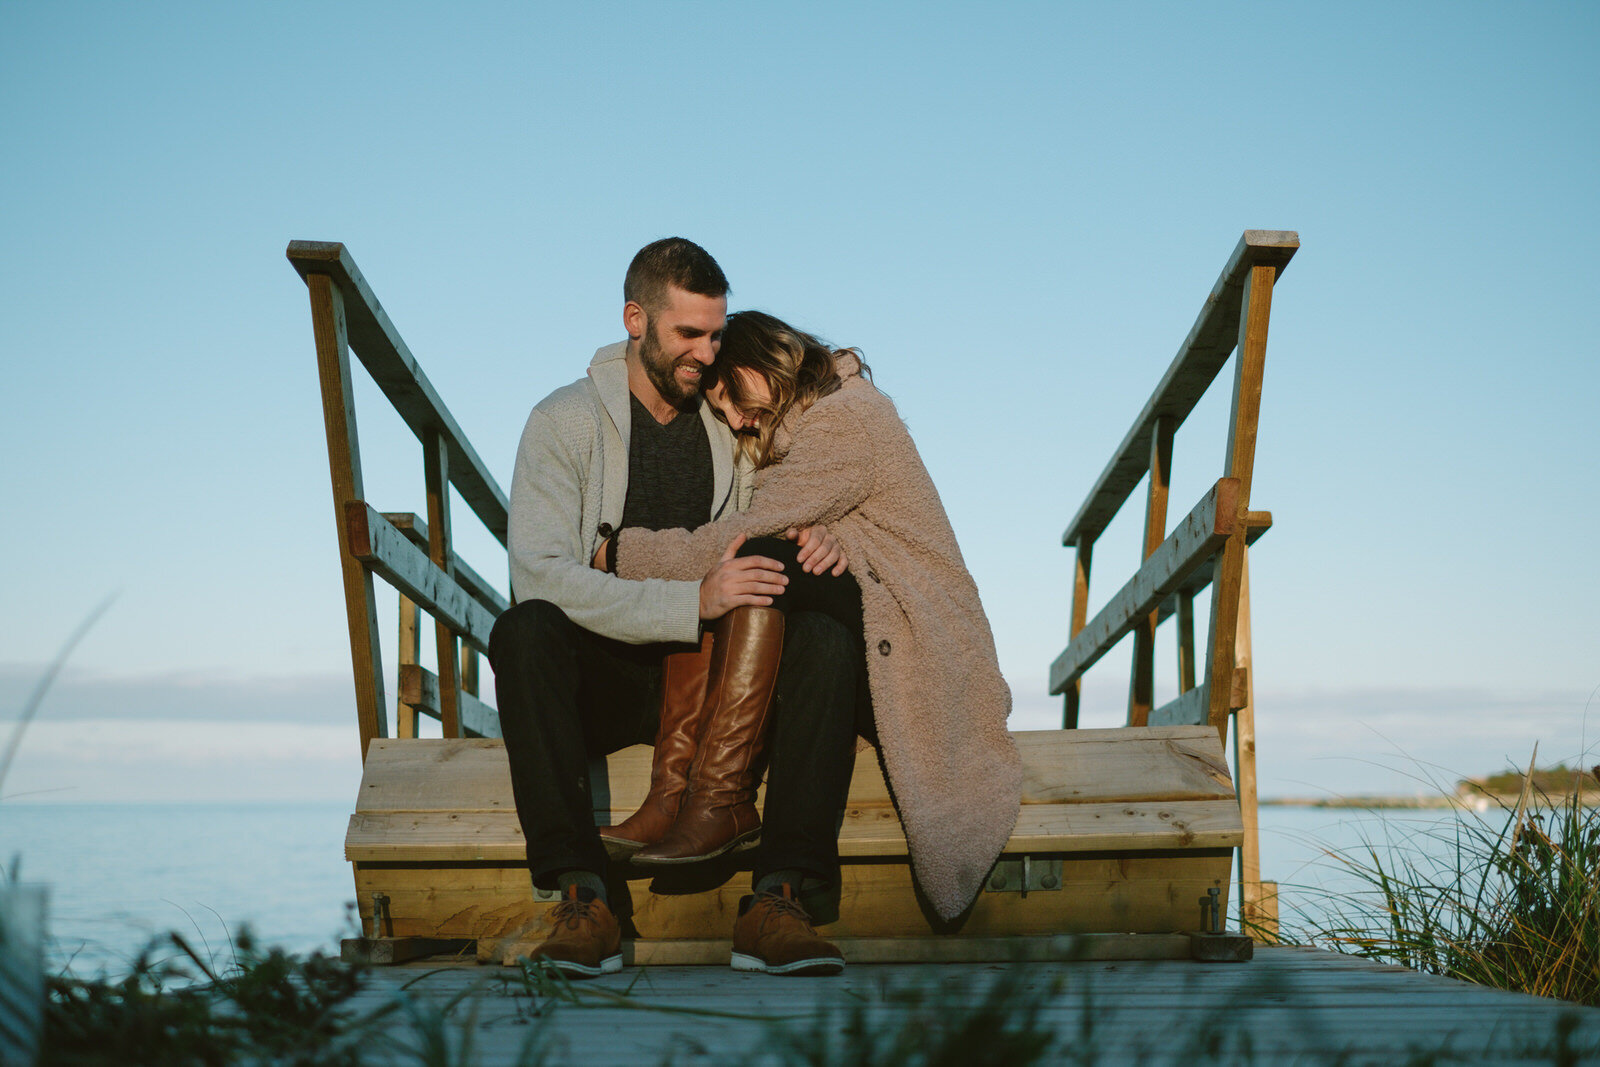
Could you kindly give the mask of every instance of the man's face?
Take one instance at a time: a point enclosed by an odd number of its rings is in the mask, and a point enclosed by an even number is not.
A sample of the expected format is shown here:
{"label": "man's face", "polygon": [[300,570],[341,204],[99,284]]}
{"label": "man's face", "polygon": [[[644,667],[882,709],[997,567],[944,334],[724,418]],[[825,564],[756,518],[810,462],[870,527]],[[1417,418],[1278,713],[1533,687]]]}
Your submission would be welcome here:
{"label": "man's face", "polygon": [[705,296],[669,286],[667,305],[647,317],[639,351],[641,363],[648,379],[663,399],[680,408],[687,408],[699,395],[703,369],[713,362],[719,348],[726,317],[726,298]]}

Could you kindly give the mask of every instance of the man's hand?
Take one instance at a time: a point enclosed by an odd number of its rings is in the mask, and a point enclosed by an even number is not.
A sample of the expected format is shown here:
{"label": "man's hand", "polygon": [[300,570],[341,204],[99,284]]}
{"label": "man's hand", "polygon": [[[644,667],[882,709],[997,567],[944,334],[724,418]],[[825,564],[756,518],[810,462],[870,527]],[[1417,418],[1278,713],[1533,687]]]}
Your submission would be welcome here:
{"label": "man's hand", "polygon": [[818,525],[799,529],[791,528],[785,532],[785,538],[798,542],[800,549],[796,557],[804,572],[820,575],[829,571],[835,576],[843,575],[848,567],[848,560],[838,540],[826,526]]}
{"label": "man's hand", "polygon": [[728,546],[721,559],[706,575],[700,584],[699,601],[699,618],[707,621],[719,618],[737,606],[770,606],[773,597],[783,592],[789,580],[782,573],[783,565],[778,561],[762,556],[737,557],[737,552],[747,539],[740,533]]}

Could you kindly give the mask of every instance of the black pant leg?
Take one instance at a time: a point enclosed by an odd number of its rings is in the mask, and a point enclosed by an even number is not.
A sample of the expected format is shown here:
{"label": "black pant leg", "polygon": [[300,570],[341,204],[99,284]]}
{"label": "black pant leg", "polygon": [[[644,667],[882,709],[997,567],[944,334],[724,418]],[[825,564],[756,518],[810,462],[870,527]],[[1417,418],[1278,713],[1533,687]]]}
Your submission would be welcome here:
{"label": "black pant leg", "polygon": [[772,605],[786,612],[785,644],[774,698],[762,839],[755,866],[755,880],[773,870],[800,869],[831,884],[838,881],[837,836],[854,766],[857,733],[877,743],[865,663],[864,628],[859,585],[852,575],[806,574],[798,563],[799,544],[776,536],[747,541],[738,554],[766,556],[782,563],[790,583]]}
{"label": "black pant leg", "polygon": [[807,611],[788,614],[768,738],[769,763],[761,840],[755,863],[755,880],[774,870],[800,869],[829,883],[838,882],[837,837],[840,817],[845,807],[854,763],[858,700],[865,667],[858,636],[827,614]]}
{"label": "black pant leg", "polygon": [[853,575],[809,574],[802,570],[798,560],[799,545],[784,538],[760,537],[746,542],[739,551],[740,556],[764,556],[780,562],[789,581],[785,591],[774,599],[773,606],[788,613],[803,611],[816,611],[830,616],[840,623],[860,641],[864,629],[859,585]]}
{"label": "black pant leg", "polygon": [[595,829],[588,760],[631,744],[653,741],[657,716],[662,646],[629,646],[603,638],[574,624],[555,604],[532,600],[514,606],[498,619],[491,636],[489,657],[495,676],[497,700],[518,815],[525,836],[528,863],[536,885],[552,889],[557,871],[578,868],[605,875],[606,856]]}

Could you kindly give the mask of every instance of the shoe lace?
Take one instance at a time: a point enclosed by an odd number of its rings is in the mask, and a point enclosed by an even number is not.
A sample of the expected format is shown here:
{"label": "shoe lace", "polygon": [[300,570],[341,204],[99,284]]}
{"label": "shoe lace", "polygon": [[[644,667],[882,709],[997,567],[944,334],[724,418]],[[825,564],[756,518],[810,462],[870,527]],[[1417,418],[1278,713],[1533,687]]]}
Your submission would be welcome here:
{"label": "shoe lace", "polygon": [[796,900],[779,892],[768,891],[761,894],[760,902],[766,905],[768,910],[763,922],[763,926],[780,917],[795,918],[805,925],[808,930],[812,929],[810,916]]}
{"label": "shoe lace", "polygon": [[593,921],[594,902],[570,898],[556,905],[550,912],[550,921],[552,926],[564,925],[570,929],[576,929],[582,924]]}

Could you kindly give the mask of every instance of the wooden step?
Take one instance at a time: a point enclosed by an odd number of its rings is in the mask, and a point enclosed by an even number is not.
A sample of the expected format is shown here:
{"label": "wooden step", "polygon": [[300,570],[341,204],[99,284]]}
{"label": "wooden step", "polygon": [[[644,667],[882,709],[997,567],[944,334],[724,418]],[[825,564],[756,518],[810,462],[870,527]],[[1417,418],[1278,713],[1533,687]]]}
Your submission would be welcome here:
{"label": "wooden step", "polygon": [[[1227,890],[1232,852],[1243,836],[1240,815],[1216,732],[1204,726],[1016,733],[1025,768],[1023,807],[1001,863],[973,908],[955,923],[941,923],[917,896],[906,856],[906,844],[873,750],[858,755],[839,844],[843,867],[836,919],[827,927],[830,936],[868,938],[1043,936],[1074,933],[1169,933],[1199,928],[1198,899],[1211,887]],[[538,927],[550,904],[533,900],[502,741],[494,740],[378,740],[373,740],[346,843],[364,916],[375,893],[387,897],[387,936],[500,939]],[[664,875],[625,866],[614,872],[613,902],[630,935],[656,942],[726,939],[747,884],[747,855]],[[648,789],[651,749],[639,746],[612,755],[590,768],[598,824],[614,824],[635,810]],[[1035,866],[1030,891],[1017,892],[1022,856]]]}

